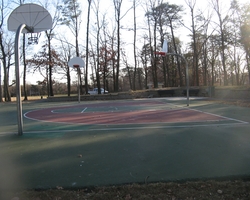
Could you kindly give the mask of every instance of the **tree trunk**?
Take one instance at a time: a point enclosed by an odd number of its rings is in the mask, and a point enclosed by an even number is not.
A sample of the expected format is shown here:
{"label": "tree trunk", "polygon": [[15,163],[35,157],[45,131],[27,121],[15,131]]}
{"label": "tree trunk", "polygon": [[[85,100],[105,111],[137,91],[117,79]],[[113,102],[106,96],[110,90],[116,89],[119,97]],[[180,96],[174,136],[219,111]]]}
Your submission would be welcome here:
{"label": "tree trunk", "polygon": [[8,88],[9,86],[9,71],[7,65],[7,60],[6,62],[7,57],[3,44],[2,32],[0,32],[0,44],[2,56],[2,61],[4,73],[4,90],[3,88],[4,93],[4,97],[5,101],[11,101],[11,97],[10,97]]}
{"label": "tree trunk", "polygon": [[3,102],[3,98],[2,89],[2,80],[1,69],[2,67],[0,62],[0,102]]}
{"label": "tree trunk", "polygon": [[52,73],[53,66],[52,63],[51,46],[51,42],[50,39],[48,40],[48,44],[49,48],[48,46],[49,52],[49,94],[50,96],[54,96],[53,90],[53,86]]}
{"label": "tree trunk", "polygon": [[203,49],[203,54],[204,56],[203,61],[204,73],[203,71],[204,76],[203,85],[207,86],[208,84],[209,79],[208,81],[207,78],[208,78],[208,74],[207,71],[208,73],[207,60],[207,46],[205,42]]}
{"label": "tree trunk", "polygon": [[87,21],[86,39],[86,56],[85,71],[85,93],[88,94],[88,64],[89,54],[88,56],[89,48],[89,27],[90,15],[91,1],[93,0],[88,0],[88,6]]}
{"label": "tree trunk", "polygon": [[23,64],[24,68],[23,75],[23,89],[24,97],[24,101],[27,101],[28,100],[27,96],[26,85],[26,67],[27,69],[26,60],[25,45],[25,34],[23,34]]}
{"label": "tree trunk", "polygon": [[[101,87],[100,76],[99,71],[100,73],[100,30],[101,32],[99,17],[99,2],[98,0],[98,4],[96,12],[97,27],[98,29],[97,28],[96,44],[97,59],[94,58],[94,60],[97,60],[97,63],[93,65],[96,66],[95,69],[96,79],[98,91],[99,95],[101,93],[100,88]],[[105,79],[103,76],[103,80],[104,84],[103,83],[104,90],[104,94],[105,92]],[[105,27],[105,24],[102,25]],[[105,35],[104,37],[106,37]]]}
{"label": "tree trunk", "polygon": [[[156,59],[154,59],[153,70],[152,69],[153,73],[153,76],[154,88],[158,88],[158,81],[157,70],[157,66]],[[157,24],[155,20],[154,31],[154,36],[153,34],[154,38],[154,46],[153,51],[156,51],[157,41],[156,30],[157,32]],[[154,52],[151,53],[155,56],[153,57],[156,58],[156,56]]]}
{"label": "tree trunk", "polygon": [[117,59],[115,75],[114,91],[117,92],[119,91],[119,81],[120,65],[120,61],[121,55],[120,46],[121,42],[120,31],[121,25],[120,27],[121,17],[121,10],[122,0],[113,0],[114,5],[115,9],[115,17],[117,25]]}
{"label": "tree trunk", "polygon": [[227,86],[228,84],[227,74],[226,65],[225,49],[225,47],[224,35],[222,32],[221,36],[222,48],[221,52],[222,50],[221,54],[222,58],[222,62],[224,77],[224,86]]}
{"label": "tree trunk", "polygon": [[195,24],[194,19],[194,11],[195,10],[191,9],[192,23],[192,29],[193,45],[193,61],[194,77],[194,82],[196,86],[199,86],[199,76],[198,59],[198,53],[197,51],[196,36]]}
{"label": "tree trunk", "polygon": [[250,85],[250,55],[248,55],[247,51],[246,54],[246,59],[247,63],[248,75],[248,85]]}
{"label": "tree trunk", "polygon": [[167,79],[166,74],[167,76],[166,68],[167,64],[166,59],[166,57],[163,57],[163,71],[164,83],[164,87],[167,87]]}
{"label": "tree trunk", "polygon": [[[179,78],[179,82],[180,86],[183,86],[183,82],[181,70],[181,65],[179,60],[179,56],[176,56],[177,61],[177,65]],[[169,20],[171,32],[172,38],[174,49],[176,54],[178,54],[177,46],[176,43],[173,29],[172,20]]]}
{"label": "tree trunk", "polygon": [[137,34],[136,29],[137,29],[136,18],[136,8],[135,1],[137,0],[133,0],[133,9],[134,13],[133,11],[134,17],[134,40],[133,44],[134,56],[134,79],[133,86],[133,90],[136,90],[136,82],[137,66],[137,62],[136,47],[136,42],[137,40],[136,35],[137,37],[136,32]]}
{"label": "tree trunk", "polygon": [[71,93],[71,80],[70,73],[70,69],[71,68],[67,67],[67,73],[66,71],[67,81],[67,93],[69,97]]}
{"label": "tree trunk", "polygon": [[[119,73],[120,69],[119,71],[120,67],[120,18],[117,22],[117,63],[116,68],[115,83],[115,89],[114,87],[115,92],[118,92],[119,90]],[[120,17],[120,9],[119,11],[119,19]]]}

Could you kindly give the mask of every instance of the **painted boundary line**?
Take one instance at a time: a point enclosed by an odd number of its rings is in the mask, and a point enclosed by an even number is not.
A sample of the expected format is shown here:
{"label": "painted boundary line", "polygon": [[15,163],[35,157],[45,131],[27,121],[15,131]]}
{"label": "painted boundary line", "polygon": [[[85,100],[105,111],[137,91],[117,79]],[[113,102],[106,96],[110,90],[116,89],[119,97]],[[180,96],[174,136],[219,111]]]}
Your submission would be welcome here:
{"label": "painted boundary line", "polygon": [[[170,105],[178,109],[190,110],[221,118],[224,120],[218,120],[200,121],[185,122],[181,122],[179,123],[185,123],[185,125],[176,125],[180,122],[170,123],[166,122],[161,123],[161,122],[158,123],[154,122],[145,124],[141,123],[139,124],[135,124],[131,123],[132,127],[128,127],[126,126],[130,124],[108,124],[107,127],[101,128],[101,126],[105,126],[105,124],[96,124],[96,126],[100,126],[95,128],[91,127],[86,129],[88,125],[92,126],[92,124],[81,124],[65,122],[52,122],[48,120],[41,120],[33,118],[28,117],[27,114],[30,112],[37,111],[35,110],[29,111],[24,114],[26,118],[34,121],[45,122],[64,124],[68,124],[72,125],[76,127],[76,129],[67,130],[63,130],[49,131],[51,130],[45,131],[47,130],[41,131],[29,131],[25,133],[43,133],[48,132],[46,133],[67,132],[72,132],[99,131],[105,131],[126,130],[133,130],[154,129],[184,128],[197,127],[218,126],[229,126],[249,124],[249,122],[244,121],[231,118],[211,113],[202,111],[195,109],[187,107],[177,105],[172,103],[166,102],[164,102],[165,104]],[[85,107],[80,113],[84,113],[88,108],[89,107]],[[51,112],[56,114],[56,109],[52,108]],[[233,121],[233,123],[224,123],[225,119],[227,121]],[[85,128],[83,129],[79,128],[80,126],[84,126]],[[211,122],[213,123],[205,123],[207,122]],[[195,123],[201,123],[199,124],[193,124]],[[74,108],[75,105],[71,106]],[[46,109],[51,109],[49,108],[43,108]],[[42,109],[36,109],[39,110],[44,110]],[[213,122],[213,121],[216,122],[218,123],[214,123]],[[219,124],[218,122],[223,122]],[[112,126],[116,126],[117,127],[112,127]],[[158,101],[160,100],[156,100],[156,102]],[[155,125],[158,124],[160,125]],[[173,124],[175,125],[170,125]]]}
{"label": "painted boundary line", "polygon": [[[246,124],[246,123],[242,123],[238,122],[239,123],[227,124],[229,123],[213,124],[207,124],[185,125],[178,125],[162,126],[154,126],[148,127],[150,126],[144,127],[138,127],[118,128],[102,128],[90,129],[88,130],[95,131],[108,131],[125,130],[134,130],[151,129],[161,129],[178,128],[188,128],[201,127],[214,126],[212,127],[219,126],[227,126],[242,125]],[[248,124],[248,121],[247,123]]]}
{"label": "painted boundary line", "polygon": [[[35,131],[37,130],[31,131],[24,131],[24,133],[32,133],[36,134],[47,133],[59,133],[57,132],[64,133],[80,132],[95,131],[114,131],[131,130],[135,130],[154,129],[162,129],[181,128],[186,128],[205,127],[211,127],[226,126],[245,125],[250,123],[242,121],[238,121],[237,123],[223,123],[203,124],[199,124],[179,125],[170,125],[162,126],[164,125],[152,126],[145,126],[125,127],[117,127],[111,128],[113,127],[105,128],[99,128],[79,129],[55,130],[49,130]],[[10,131],[12,132],[0,132],[0,136],[6,135],[9,134],[17,134],[17,132],[16,132]],[[118,126],[120,125],[115,125]]]}
{"label": "painted boundary line", "polygon": [[239,122],[237,123],[249,124],[249,122],[247,122],[240,120],[236,119],[223,116],[215,114],[202,111],[194,109],[187,108],[190,110],[193,110],[194,111],[203,113],[208,114],[214,116],[223,118],[227,120],[234,121]]}
{"label": "painted boundary line", "polygon": [[89,108],[86,107],[80,112],[83,113]]}
{"label": "painted boundary line", "polygon": [[249,124],[249,122],[247,122],[240,120],[232,118],[226,117],[224,116],[211,113],[202,111],[188,107],[179,106],[172,103],[167,102],[165,103],[170,104],[172,105],[183,109],[192,110],[196,112],[198,112],[210,115],[217,117],[224,118],[226,120],[235,121],[239,123],[245,124]]}

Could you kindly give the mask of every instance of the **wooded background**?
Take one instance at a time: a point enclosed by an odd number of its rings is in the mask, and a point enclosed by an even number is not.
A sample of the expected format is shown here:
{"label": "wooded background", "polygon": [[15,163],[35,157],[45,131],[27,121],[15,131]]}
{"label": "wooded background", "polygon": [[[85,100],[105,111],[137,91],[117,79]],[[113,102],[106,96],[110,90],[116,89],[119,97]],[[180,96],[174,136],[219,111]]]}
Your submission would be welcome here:
{"label": "wooded background", "polygon": [[[87,93],[89,89],[96,87],[104,88],[110,92],[114,92],[152,88],[186,86],[186,76],[185,61],[179,57],[169,55],[162,57],[154,53],[160,51],[164,40],[168,40],[168,53],[181,54],[185,59],[189,68],[189,86],[242,85],[249,85],[250,76],[250,3],[240,3],[240,1],[211,0],[203,1],[203,7],[199,6],[196,0],[184,0],[182,5],[172,4],[162,0],[108,0],[104,2],[100,0],[88,0],[83,2],[79,0],[49,0],[35,1],[13,0],[1,0],[0,11],[0,57],[1,61],[0,82],[0,101],[11,101],[11,96],[15,96],[15,80],[11,80],[10,74],[14,69],[14,42],[15,34],[7,30],[7,19],[12,10],[24,3],[34,3],[44,6],[50,13],[53,20],[53,28],[41,34],[38,47],[34,47],[29,40],[30,34],[23,34],[21,41],[22,45],[20,49],[22,67],[22,93],[26,101],[29,95],[44,95],[53,96],[57,94],[65,94],[69,96],[77,90],[77,83],[74,69],[69,68],[68,61],[75,56],[83,58],[86,66],[81,70],[81,94]],[[36,84],[30,84],[26,77],[30,74],[34,76],[38,74],[43,78],[37,78]],[[34,53],[34,48],[39,50]]]}

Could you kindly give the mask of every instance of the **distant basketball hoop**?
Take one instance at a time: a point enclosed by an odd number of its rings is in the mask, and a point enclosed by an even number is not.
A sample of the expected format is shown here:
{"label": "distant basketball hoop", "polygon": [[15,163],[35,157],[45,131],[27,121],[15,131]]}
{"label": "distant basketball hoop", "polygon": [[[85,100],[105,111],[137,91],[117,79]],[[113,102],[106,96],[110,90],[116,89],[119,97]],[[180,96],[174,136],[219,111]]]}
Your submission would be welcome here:
{"label": "distant basketball hoop", "polygon": [[171,56],[176,56],[182,58],[185,63],[186,73],[186,80],[187,96],[187,106],[189,106],[189,73],[187,59],[186,61],[185,57],[180,54],[174,53],[168,53],[168,44],[166,40],[164,40],[163,45],[161,51],[156,51],[155,54],[156,55],[159,57],[164,57],[168,55]]}
{"label": "distant basketball hoop", "polygon": [[73,57],[75,58],[70,59],[68,63],[68,66],[74,68],[78,68],[86,66],[85,65],[84,60],[82,58],[78,57]]}
{"label": "distant basketball hoop", "polygon": [[68,63],[68,66],[74,69],[77,69],[78,77],[78,101],[80,104],[80,79],[81,71],[80,67],[82,67],[82,69],[85,65],[84,60],[82,58],[78,57],[73,57],[75,58],[70,59]]}
{"label": "distant basketball hoop", "polygon": [[164,40],[163,45],[161,51],[157,51],[156,50],[155,55],[164,57],[165,56],[167,55],[168,49],[168,45],[166,40]]}
{"label": "distant basketball hoop", "polygon": [[156,54],[154,55],[162,56],[166,56],[166,52],[159,51],[154,53]]}

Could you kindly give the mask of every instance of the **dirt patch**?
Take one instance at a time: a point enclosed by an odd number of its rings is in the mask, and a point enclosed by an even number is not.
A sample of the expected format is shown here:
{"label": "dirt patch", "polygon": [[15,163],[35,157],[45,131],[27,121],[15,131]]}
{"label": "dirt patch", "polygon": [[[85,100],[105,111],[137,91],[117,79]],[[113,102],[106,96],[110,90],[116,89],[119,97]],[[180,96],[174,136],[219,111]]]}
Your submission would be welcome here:
{"label": "dirt patch", "polygon": [[191,200],[198,199],[211,199],[215,200],[220,199],[236,199],[241,200],[250,199],[250,181],[245,181],[240,180],[236,181],[213,181],[177,183],[159,183],[140,185],[136,184],[119,186],[101,187],[92,188],[75,190],[64,190],[62,187],[58,186],[57,189],[42,191],[24,191],[21,193],[17,193],[15,197],[9,199],[16,200],[84,200],[82,199],[91,200],[110,200],[114,199],[119,200],[149,200],[156,199],[172,200],[187,199]]}

